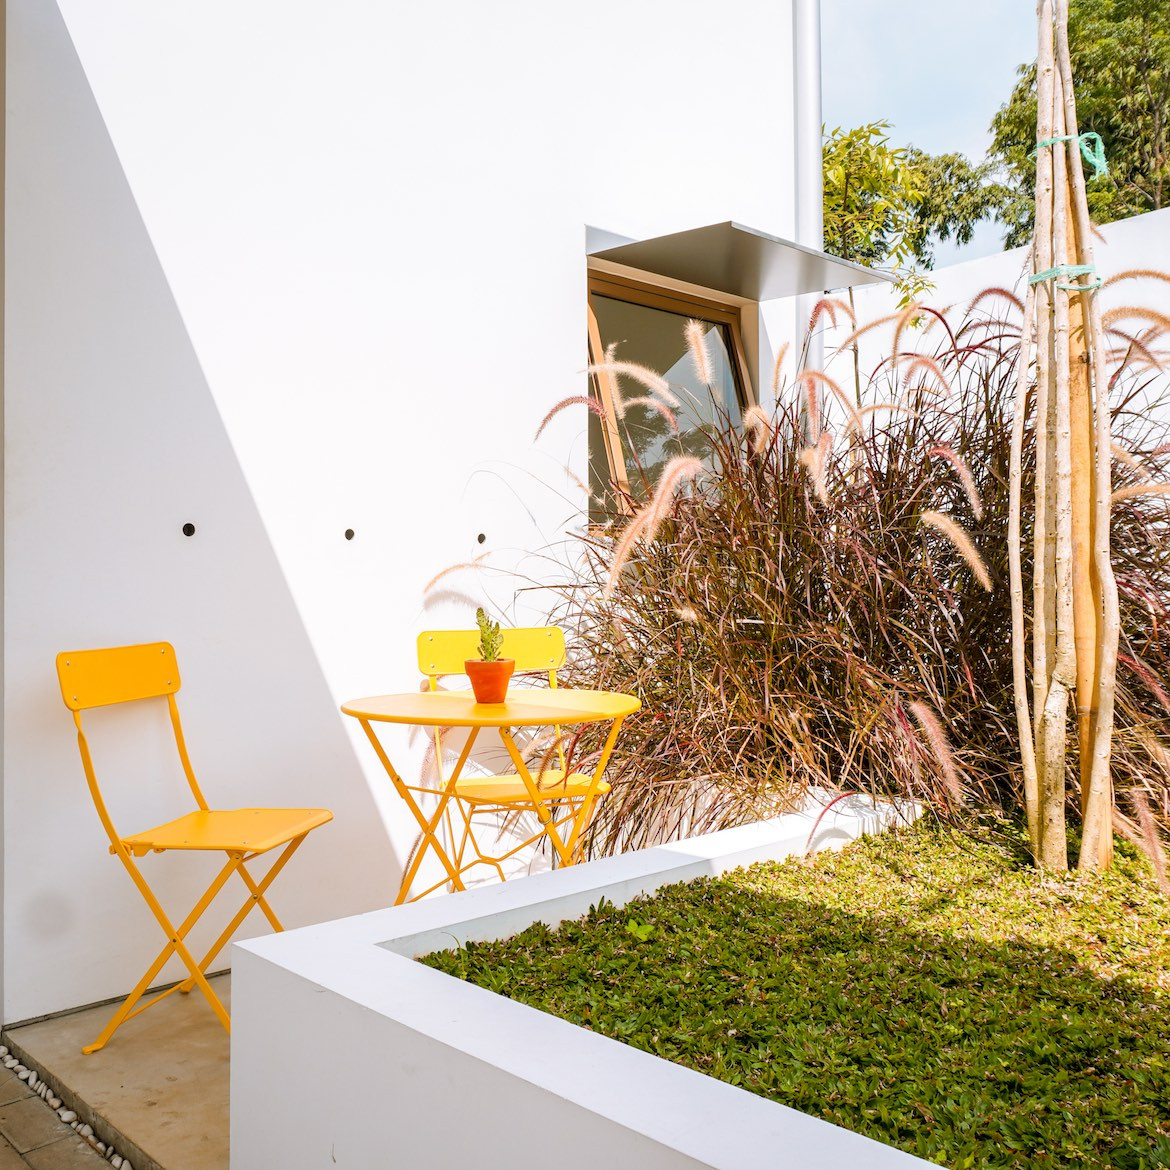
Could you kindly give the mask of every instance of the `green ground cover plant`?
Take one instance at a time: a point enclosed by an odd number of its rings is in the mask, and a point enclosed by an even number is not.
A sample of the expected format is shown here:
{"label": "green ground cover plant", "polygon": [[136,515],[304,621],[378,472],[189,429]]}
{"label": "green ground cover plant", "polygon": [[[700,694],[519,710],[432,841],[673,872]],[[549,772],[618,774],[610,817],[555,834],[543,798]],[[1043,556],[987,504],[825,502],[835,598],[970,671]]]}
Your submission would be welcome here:
{"label": "green ground cover plant", "polygon": [[1170,904],[1150,882],[1144,858],[1122,846],[1115,869],[1102,874],[1041,875],[1027,863],[1024,833],[953,828],[932,822],[857,843],[840,853],[793,859],[669,888],[620,908],[605,904],[553,931],[538,923],[512,939],[427,956],[428,965],[650,1052],[950,1167],[1092,1167],[1132,1170],[1170,1166]]}

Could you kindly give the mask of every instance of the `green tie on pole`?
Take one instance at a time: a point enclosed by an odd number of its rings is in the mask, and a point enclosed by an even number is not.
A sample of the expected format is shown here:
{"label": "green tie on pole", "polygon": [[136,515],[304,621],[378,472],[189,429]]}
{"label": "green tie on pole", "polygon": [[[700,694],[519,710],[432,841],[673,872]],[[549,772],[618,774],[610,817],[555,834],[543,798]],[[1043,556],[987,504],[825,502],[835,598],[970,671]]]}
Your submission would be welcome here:
{"label": "green tie on pole", "polygon": [[1060,142],[1077,141],[1084,161],[1094,168],[1093,178],[1098,178],[1108,174],[1108,169],[1101,137],[1097,132],[1086,132],[1076,136],[1068,135],[1056,136],[1038,141],[1034,150],[1028,156],[1034,160],[1039,149],[1052,146]]}

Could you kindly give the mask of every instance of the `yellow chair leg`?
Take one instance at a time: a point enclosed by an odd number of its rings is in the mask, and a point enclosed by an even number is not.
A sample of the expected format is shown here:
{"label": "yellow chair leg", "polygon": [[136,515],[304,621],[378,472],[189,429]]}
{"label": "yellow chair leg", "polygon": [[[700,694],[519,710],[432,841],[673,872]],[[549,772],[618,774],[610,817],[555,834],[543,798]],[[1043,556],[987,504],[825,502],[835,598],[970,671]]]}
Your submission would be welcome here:
{"label": "yellow chair leg", "polygon": [[[280,856],[258,885],[245,867],[247,861],[254,860],[257,855],[229,854],[229,858],[235,858],[235,870],[246,884],[252,895],[242,906],[201,961],[198,968],[205,974],[211,964],[254,907],[260,908],[275,931],[282,932],[284,928],[271,909],[264,897],[266,891],[305,838],[304,834],[290,841]],[[195,977],[190,977],[179,986],[180,993],[187,994],[195,985]]]}
{"label": "yellow chair leg", "polygon": [[435,852],[448,875],[448,879],[457,891],[465,888],[460,878],[458,866],[453,862],[437,837],[437,831],[442,823],[456,783],[475,743],[478,729],[471,729],[463,749],[442,793],[432,816],[428,818],[402,783],[367,721],[360,720],[388,773],[422,829],[423,839],[403,876],[394,905],[407,902],[410,889],[428,850]]}
{"label": "yellow chair leg", "polygon": [[83,1047],[82,1052],[88,1055],[101,1049],[125,1021],[157,1002],[176,987],[169,989],[134,1010],[136,1004],[173,954],[177,954],[191,973],[192,980],[197,984],[226,1030],[230,1031],[230,1020],[227,1012],[206,979],[183,941],[237,866],[232,859],[223,867],[199,901],[176,930],[128,853],[122,848],[120,856],[168,939],[167,943],[93,1044]]}

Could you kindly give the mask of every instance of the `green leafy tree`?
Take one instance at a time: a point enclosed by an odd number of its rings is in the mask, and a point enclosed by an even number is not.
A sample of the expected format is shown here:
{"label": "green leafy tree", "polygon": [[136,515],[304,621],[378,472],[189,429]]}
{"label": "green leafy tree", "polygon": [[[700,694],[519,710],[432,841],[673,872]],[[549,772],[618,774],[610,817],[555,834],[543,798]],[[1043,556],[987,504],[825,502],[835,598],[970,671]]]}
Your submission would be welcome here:
{"label": "green leafy tree", "polygon": [[960,244],[970,242],[976,223],[997,217],[1011,194],[994,181],[992,163],[976,165],[959,153],[932,156],[913,147],[896,147],[889,144],[889,122],[877,121],[849,130],[837,128],[826,135],[824,143],[824,238],[826,251],[852,261],[893,269],[906,301],[930,286],[922,271],[933,267],[935,242],[953,238]]}
{"label": "green leafy tree", "polygon": [[920,169],[911,163],[908,149],[890,146],[887,133],[890,123],[879,121],[845,131],[837,127],[825,137],[823,149],[824,241],[826,251],[854,262],[892,267],[904,281],[914,279],[918,230],[915,211],[924,199],[924,184]]}
{"label": "green leafy tree", "polygon": [[[1075,79],[1080,130],[1101,134],[1108,163],[1108,174],[1097,178],[1086,170],[1089,211],[1096,223],[1105,223],[1170,205],[1170,0],[1069,0],[1069,53]],[[1029,156],[1035,146],[1036,111],[1035,62],[1020,67],[1019,79],[1009,99],[994,117],[992,154],[1009,176],[1013,196],[1001,215],[1009,229],[1006,242],[1010,247],[1028,242],[1032,230],[1035,163]]]}
{"label": "green leafy tree", "polygon": [[921,197],[914,211],[917,229],[913,247],[916,258],[926,269],[934,266],[934,243],[953,239],[959,246],[971,242],[975,228],[979,222],[1001,220],[1005,208],[1012,202],[1013,192],[995,178],[996,166],[991,162],[974,164],[959,152],[933,156],[912,147],[907,152],[909,163],[918,171]]}

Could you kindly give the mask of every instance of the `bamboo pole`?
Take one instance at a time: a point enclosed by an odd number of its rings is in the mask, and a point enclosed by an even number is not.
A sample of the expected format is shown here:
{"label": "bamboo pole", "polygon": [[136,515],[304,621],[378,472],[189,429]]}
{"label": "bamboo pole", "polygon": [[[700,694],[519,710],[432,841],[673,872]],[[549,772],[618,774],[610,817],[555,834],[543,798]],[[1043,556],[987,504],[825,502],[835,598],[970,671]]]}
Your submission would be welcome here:
{"label": "bamboo pole", "polygon": [[1021,754],[1026,813],[1033,857],[1039,857],[1040,847],[1038,778],[1027,686],[1026,643],[1027,637],[1024,612],[1021,527],[1023,439],[1027,414],[1029,373],[1036,305],[1035,287],[1028,285],[1017,362],[1015,396],[1009,464],[1009,503],[1008,536],[1009,580],[1012,621],[1013,692]]}
{"label": "bamboo pole", "polygon": [[[1072,293],[1069,297],[1069,335],[1070,417],[1072,449],[1073,599],[1076,654],[1076,702],[1078,734],[1081,810],[1084,816],[1089,794],[1096,699],[1097,643],[1101,609],[1099,588],[1094,570],[1093,509],[1095,466],[1095,426],[1093,417],[1086,301],[1088,294]],[[1075,213],[1068,218],[1069,263],[1084,264]],[[1080,161],[1072,159],[1066,189],[1069,207],[1075,207],[1075,190],[1071,174]],[[1075,135],[1075,124],[1071,126],[1066,112],[1066,128]]]}
{"label": "bamboo pole", "polygon": [[[1092,754],[1079,865],[1083,868],[1100,868],[1110,864],[1112,857],[1112,811],[1113,799],[1110,768],[1115,695],[1115,683],[1120,624],[1117,588],[1111,562],[1110,537],[1111,487],[1111,414],[1108,399],[1109,382],[1105,365],[1101,311],[1097,296],[1089,295],[1089,339],[1092,375],[1096,454],[1094,483],[1093,564],[1100,597],[1099,621],[1096,652],[1095,719],[1091,728]],[[1056,56],[1065,91],[1066,121],[1071,135],[1078,131],[1067,31],[1067,0],[1057,0]],[[1076,226],[1085,264],[1094,263],[1084,178],[1079,163],[1071,167]],[[1070,144],[1069,155],[1072,160],[1075,140]]]}
{"label": "bamboo pole", "polygon": [[[1058,609],[1057,566],[1057,397],[1055,383],[1055,310],[1053,281],[1042,281],[1036,285],[1037,317],[1036,466],[1033,590],[1033,734],[1037,766],[1038,806],[1038,864],[1060,869],[1066,868],[1067,849],[1063,831],[1063,749],[1056,730],[1062,695],[1051,693],[1057,664]],[[1038,111],[1038,141],[1055,135],[1055,75],[1051,0],[1039,0],[1037,79]],[[1034,257],[1037,271],[1046,271],[1053,267],[1054,151],[1040,149],[1037,161],[1037,188]],[[1059,811],[1052,806],[1059,787]]]}
{"label": "bamboo pole", "polygon": [[[1067,869],[1067,835],[1065,822],[1066,766],[1069,697],[1076,685],[1076,661],[1073,592],[1072,458],[1069,361],[1069,293],[1060,280],[1046,282],[1052,290],[1053,318],[1053,359],[1050,409],[1054,423],[1049,439],[1053,465],[1049,468],[1055,502],[1055,513],[1049,522],[1055,545],[1050,586],[1055,617],[1055,649],[1045,706],[1041,718],[1041,734],[1045,744],[1045,770],[1041,792],[1042,862],[1048,869]],[[1051,227],[1054,265],[1058,270],[1068,265],[1067,242],[1069,216],[1065,151],[1051,149],[1053,211]],[[1053,116],[1051,137],[1065,134],[1062,80],[1058,72],[1053,79]]]}

